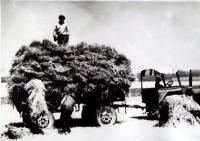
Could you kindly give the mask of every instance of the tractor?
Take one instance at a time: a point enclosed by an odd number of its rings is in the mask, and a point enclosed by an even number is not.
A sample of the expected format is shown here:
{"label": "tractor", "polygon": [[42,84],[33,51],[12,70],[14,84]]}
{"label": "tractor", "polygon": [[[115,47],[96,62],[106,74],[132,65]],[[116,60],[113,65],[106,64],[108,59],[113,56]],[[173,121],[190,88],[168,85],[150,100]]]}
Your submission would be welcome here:
{"label": "tractor", "polygon": [[[93,98],[87,99],[87,101],[80,99],[76,101],[78,105],[78,112],[80,109],[80,105],[84,105],[82,107],[82,119],[85,120],[89,120],[93,121],[98,124],[97,125],[101,126],[112,125],[116,123],[117,119],[116,109],[120,107],[129,108],[136,108],[145,109],[145,113],[149,116],[152,117],[157,117],[159,114],[159,107],[162,102],[167,96],[174,95],[180,95],[184,94],[189,95],[193,95],[200,96],[200,89],[193,89],[192,84],[192,72],[190,69],[189,76],[189,85],[187,86],[182,86],[181,81],[179,74],[181,73],[181,71],[177,71],[174,75],[173,79],[171,78],[166,77],[166,74],[158,72],[157,70],[151,69],[146,69],[141,71],[140,75],[141,87],[141,94],[142,102],[146,105],[144,106],[131,104],[131,105],[126,104],[125,95],[121,93],[118,93],[114,95],[110,94],[108,98],[96,97],[94,96]],[[144,88],[143,84],[145,79],[144,78],[147,77],[154,77],[153,80],[160,78],[163,85],[162,87],[157,87],[155,86],[151,88]],[[52,113],[57,112],[61,112],[55,107],[49,103],[47,103],[50,109],[53,107],[54,110],[51,110]],[[124,103],[122,104],[116,104],[117,101],[121,101]],[[177,83],[174,86],[173,83]]]}

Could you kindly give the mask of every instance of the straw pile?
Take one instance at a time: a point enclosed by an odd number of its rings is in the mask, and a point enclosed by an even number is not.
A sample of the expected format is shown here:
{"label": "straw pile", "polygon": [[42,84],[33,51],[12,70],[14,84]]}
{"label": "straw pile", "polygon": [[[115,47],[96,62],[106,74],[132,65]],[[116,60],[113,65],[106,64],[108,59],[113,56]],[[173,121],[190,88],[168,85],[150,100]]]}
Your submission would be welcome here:
{"label": "straw pile", "polygon": [[160,106],[160,109],[159,126],[164,127],[173,127],[188,126],[195,126],[200,124],[200,106],[192,99],[194,98],[184,95],[172,95],[174,96],[169,96],[164,100]]}
{"label": "straw pile", "polygon": [[47,135],[54,134],[58,134],[58,130],[54,128],[52,129],[44,129],[40,130],[42,129],[33,130],[26,127],[23,127],[22,124],[24,123],[13,123],[6,125],[7,130],[0,134],[2,135],[0,137],[2,140],[7,139],[26,139],[24,138],[29,136],[36,135],[42,135],[46,134]]}
{"label": "straw pile", "polygon": [[11,139],[19,139],[23,138],[23,137],[28,135],[32,135],[31,131],[30,130],[30,129],[22,127],[17,127],[9,125],[7,125],[8,130],[0,135],[2,136],[0,137],[5,137]]}
{"label": "straw pile", "polygon": [[[49,122],[47,127],[53,127],[53,125],[54,121],[53,116],[49,111],[47,107],[47,105],[45,99],[45,93],[46,89],[45,89],[44,85],[41,80],[35,79],[31,80],[25,85],[25,90],[28,92],[29,96],[27,100],[27,109],[26,111],[28,115],[25,117],[22,118],[26,118],[23,120],[27,120],[36,125],[38,124],[37,122],[38,118],[42,115],[46,115],[48,118]],[[26,119],[27,117],[29,119]],[[37,125],[36,127],[38,128]]]}
{"label": "straw pile", "polygon": [[95,97],[93,100],[99,99],[96,97],[103,98],[109,98],[109,94],[113,94],[118,93],[127,94],[132,80],[133,82],[133,76],[131,73],[130,62],[124,55],[120,54],[114,49],[110,47],[102,45],[89,45],[85,43],[81,43],[74,46],[64,47],[58,46],[47,40],[43,40],[42,42],[34,41],[28,46],[23,46],[18,50],[12,63],[12,66],[10,70],[10,75],[8,81],[8,90],[14,104],[20,113],[21,109],[20,105],[22,100],[24,101],[28,98],[26,90],[24,89],[24,85],[32,79],[35,78],[43,81],[47,90],[45,97],[45,100],[48,101],[55,106],[59,105],[61,99],[62,93],[73,91],[72,97],[73,95],[77,101],[80,100],[86,103],[90,101],[91,97]]}

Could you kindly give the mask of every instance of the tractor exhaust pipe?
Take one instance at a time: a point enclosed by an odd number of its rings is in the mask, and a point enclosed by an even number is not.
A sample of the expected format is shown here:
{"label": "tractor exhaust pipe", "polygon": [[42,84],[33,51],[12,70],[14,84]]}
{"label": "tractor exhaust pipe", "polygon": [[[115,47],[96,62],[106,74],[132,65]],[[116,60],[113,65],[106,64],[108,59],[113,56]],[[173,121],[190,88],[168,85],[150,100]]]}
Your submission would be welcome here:
{"label": "tractor exhaust pipe", "polygon": [[192,71],[190,69],[189,80],[189,87],[192,88]]}
{"label": "tractor exhaust pipe", "polygon": [[200,89],[194,89],[192,86],[192,72],[190,69],[189,80],[189,86],[186,90],[185,94],[189,96],[195,96],[200,95]]}
{"label": "tractor exhaust pipe", "polygon": [[189,76],[189,86],[186,91],[185,94],[189,96],[193,95],[192,84],[192,71],[190,69]]}

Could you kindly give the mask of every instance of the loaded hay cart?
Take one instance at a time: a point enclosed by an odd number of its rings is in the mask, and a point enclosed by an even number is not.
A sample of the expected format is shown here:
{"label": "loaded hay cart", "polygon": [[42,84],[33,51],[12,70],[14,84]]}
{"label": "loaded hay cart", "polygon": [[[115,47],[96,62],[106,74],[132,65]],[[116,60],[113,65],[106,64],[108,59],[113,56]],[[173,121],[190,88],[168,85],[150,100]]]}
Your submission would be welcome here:
{"label": "loaded hay cart", "polygon": [[[27,106],[28,105],[22,106],[22,103],[27,101],[29,95],[25,89],[25,85],[30,81],[34,79],[41,80],[45,86],[45,103],[48,107],[48,109],[51,113],[56,112],[62,98],[63,94],[68,93],[69,88],[73,93],[76,103],[80,103],[85,104],[82,115],[87,119],[89,114],[90,115],[104,118],[104,124],[112,123],[116,122],[115,118],[107,118],[109,117],[113,117],[114,113],[113,107],[109,106],[112,101],[119,98],[122,100],[128,92],[132,81],[134,80],[134,76],[131,73],[131,62],[125,55],[118,53],[115,49],[108,46],[95,44],[95,45],[88,44],[83,42],[76,45],[65,47],[55,45],[50,41],[45,39],[41,42],[37,41],[33,41],[30,45],[21,47],[17,52],[12,63],[12,66],[10,70],[10,75],[8,81],[8,86],[9,94],[14,105],[19,113],[24,112]],[[94,113],[104,113],[99,115]],[[100,111],[108,111],[106,112],[95,112]],[[106,108],[101,108],[106,106]]]}
{"label": "loaded hay cart", "polygon": [[[108,92],[108,97],[100,97],[102,96],[97,97],[97,95],[94,95],[94,97],[90,97],[86,99],[82,97],[78,97],[76,100],[78,107],[77,105],[78,108],[76,112],[80,110],[80,105],[84,105],[82,107],[82,120],[90,120],[100,126],[112,125],[116,123],[117,119],[117,115],[116,110],[120,107],[129,108],[134,108],[145,109],[147,115],[151,117],[155,117],[159,116],[159,105],[160,107],[162,101],[168,96],[178,94],[182,94],[186,93],[188,95],[199,95],[200,91],[192,89],[192,73],[190,70],[189,81],[189,87],[182,87],[179,75],[180,71],[177,71],[175,75],[177,79],[176,81],[174,77],[173,80],[167,80],[168,82],[166,83],[166,78],[164,73],[161,73],[153,69],[148,69],[141,71],[140,75],[141,79],[141,89],[142,101],[145,105],[145,106],[130,104],[126,104],[126,100],[125,99],[126,95],[123,93],[117,93],[113,94]],[[154,77],[155,81],[157,77],[158,78],[161,78],[163,84],[163,88],[150,87],[152,88],[145,88],[144,84],[144,77]],[[47,106],[48,106],[51,113],[56,113],[61,111],[59,109],[58,111],[56,106],[47,101]],[[124,104],[114,104],[120,101]],[[173,84],[174,80],[177,85],[175,87]],[[112,89],[112,87],[109,88]]]}
{"label": "loaded hay cart", "polygon": [[[46,89],[45,94],[45,99],[48,109],[51,113],[58,112],[57,108],[59,105],[62,98],[62,94],[65,93],[65,88],[70,89],[69,85],[75,93],[75,100],[77,104],[84,104],[82,114],[82,118],[85,119],[91,118],[97,121],[98,125],[107,125],[114,124],[117,118],[115,109],[119,107],[145,108],[148,113],[151,114],[157,109],[160,99],[171,93],[176,93],[181,91],[181,84],[177,87],[167,87],[160,90],[152,89],[146,89],[142,87],[142,99],[146,106],[134,105],[127,105],[125,101],[125,97],[129,90],[131,83],[134,79],[131,69],[131,61],[122,54],[120,54],[113,48],[103,45],[90,45],[86,43],[82,43],[72,46],[66,47],[68,48],[58,46],[47,40],[43,40],[42,42],[34,41],[28,46],[23,46],[18,50],[12,63],[12,66],[10,70],[10,75],[8,81],[8,86],[9,94],[14,105],[19,113],[24,112],[22,103],[26,101],[29,95],[24,87],[27,83],[33,79],[40,79],[44,84]],[[147,73],[153,71],[155,75],[161,74],[154,70],[145,70],[141,72],[141,77],[149,74]],[[115,104],[115,101],[124,101],[124,104]],[[25,110],[27,107],[25,104]],[[46,125],[48,124],[44,123],[42,124]],[[162,95],[160,96],[161,91]],[[46,116],[44,116],[46,120]]]}

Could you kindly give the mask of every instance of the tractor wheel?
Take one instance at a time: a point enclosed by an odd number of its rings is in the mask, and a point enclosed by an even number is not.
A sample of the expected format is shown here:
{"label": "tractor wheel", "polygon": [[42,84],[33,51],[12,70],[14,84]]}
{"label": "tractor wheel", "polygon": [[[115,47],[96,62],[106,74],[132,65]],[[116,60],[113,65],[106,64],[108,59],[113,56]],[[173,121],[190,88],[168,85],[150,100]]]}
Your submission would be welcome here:
{"label": "tractor wheel", "polygon": [[52,128],[54,123],[54,118],[52,114],[53,113],[48,112],[50,113],[40,115],[37,119],[37,124],[39,128]]}
{"label": "tractor wheel", "polygon": [[114,125],[117,120],[117,116],[116,112],[114,108],[107,106],[103,106],[105,107],[102,107],[96,110],[96,119],[97,123],[99,126]]}

